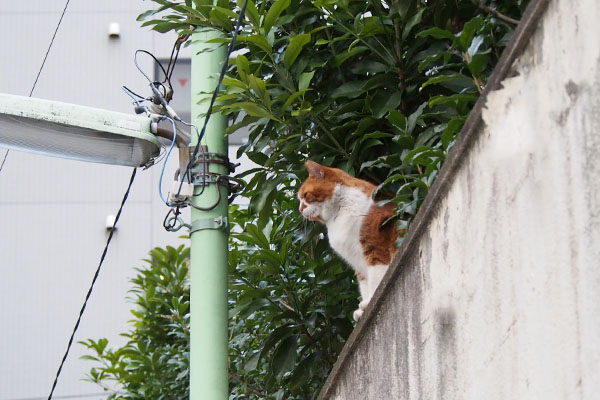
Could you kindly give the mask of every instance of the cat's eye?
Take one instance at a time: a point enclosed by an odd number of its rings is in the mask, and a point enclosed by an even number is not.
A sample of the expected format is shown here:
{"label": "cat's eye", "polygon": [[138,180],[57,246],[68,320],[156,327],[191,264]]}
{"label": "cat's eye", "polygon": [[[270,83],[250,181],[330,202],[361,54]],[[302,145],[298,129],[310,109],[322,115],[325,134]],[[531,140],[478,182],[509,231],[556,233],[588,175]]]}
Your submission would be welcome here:
{"label": "cat's eye", "polygon": [[314,202],[316,199],[314,195],[312,193],[308,192],[306,193],[305,194],[304,199],[305,201],[311,203],[309,202]]}

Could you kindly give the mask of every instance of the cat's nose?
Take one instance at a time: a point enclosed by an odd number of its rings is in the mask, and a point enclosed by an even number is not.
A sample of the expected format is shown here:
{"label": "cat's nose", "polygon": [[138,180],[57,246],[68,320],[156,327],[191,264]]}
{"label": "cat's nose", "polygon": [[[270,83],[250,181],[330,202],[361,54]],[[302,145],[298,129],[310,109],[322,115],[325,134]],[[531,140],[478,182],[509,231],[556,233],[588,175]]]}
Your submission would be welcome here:
{"label": "cat's nose", "polygon": [[307,203],[301,202],[300,203],[300,204],[299,208],[300,212],[304,212],[302,211],[307,207],[306,204]]}

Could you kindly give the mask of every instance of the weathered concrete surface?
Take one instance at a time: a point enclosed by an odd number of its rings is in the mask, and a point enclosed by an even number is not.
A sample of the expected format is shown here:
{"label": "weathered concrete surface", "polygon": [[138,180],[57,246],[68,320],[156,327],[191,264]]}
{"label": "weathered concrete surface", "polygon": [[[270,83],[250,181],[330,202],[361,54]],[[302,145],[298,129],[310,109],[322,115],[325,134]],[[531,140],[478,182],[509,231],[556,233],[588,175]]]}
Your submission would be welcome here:
{"label": "weathered concrete surface", "polygon": [[536,32],[520,39],[526,46],[515,61],[516,52],[505,61],[505,72],[482,98],[439,179],[409,233],[393,269],[389,271],[365,315],[353,333],[319,398],[336,400],[369,399],[487,399],[599,399],[600,378],[600,44],[600,2],[596,0],[551,0],[544,13],[541,7],[528,23]]}

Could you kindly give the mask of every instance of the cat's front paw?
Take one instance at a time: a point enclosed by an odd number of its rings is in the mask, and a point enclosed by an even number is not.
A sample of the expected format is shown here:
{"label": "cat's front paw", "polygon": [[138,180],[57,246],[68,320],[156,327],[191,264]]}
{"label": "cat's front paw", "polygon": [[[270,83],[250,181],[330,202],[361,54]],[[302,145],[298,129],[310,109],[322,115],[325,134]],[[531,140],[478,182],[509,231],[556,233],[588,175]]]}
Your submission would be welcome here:
{"label": "cat's front paw", "polygon": [[369,303],[369,301],[367,300],[362,300],[359,304],[359,309],[364,311]]}
{"label": "cat's front paw", "polygon": [[357,308],[353,313],[353,318],[357,323],[358,321],[362,315],[364,311],[362,308]]}

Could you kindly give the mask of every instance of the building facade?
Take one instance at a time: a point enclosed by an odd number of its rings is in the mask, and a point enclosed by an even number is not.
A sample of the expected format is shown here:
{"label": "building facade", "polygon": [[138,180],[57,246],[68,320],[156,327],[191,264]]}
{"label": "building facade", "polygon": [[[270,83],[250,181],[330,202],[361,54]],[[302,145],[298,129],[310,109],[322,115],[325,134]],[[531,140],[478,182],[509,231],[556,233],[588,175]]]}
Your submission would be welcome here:
{"label": "building facade", "polygon": [[[107,239],[106,217],[116,214],[130,177],[131,168],[51,158],[10,150],[0,176],[0,304],[0,400],[46,399]],[[129,113],[133,113],[132,101],[121,89],[122,84],[143,95],[149,94],[148,82],[133,63],[136,49],[148,50],[161,60],[169,59],[176,34],[158,34],[140,26],[135,17],[156,5],[149,1],[106,0],[102,2],[70,2],[33,93],[36,97]],[[75,339],[109,338],[109,346],[122,345],[126,339],[118,335],[128,330],[131,304],[125,301],[135,267],[143,266],[149,250],[153,247],[186,243],[178,233],[167,233],[161,225],[168,210],[158,195],[159,165],[146,170],[139,170],[98,280]],[[25,96],[29,95],[64,7],[65,0],[32,0],[25,2],[5,2],[0,11],[0,92]],[[108,396],[98,386],[82,380],[93,364],[78,358],[86,352],[82,345],[74,344],[61,374],[54,398],[85,399],[102,399]],[[175,73],[175,104],[182,116],[189,116],[189,48],[183,48],[180,57],[181,63]],[[140,65],[148,75],[155,74],[155,67],[150,57],[139,56]],[[170,178],[178,162],[173,156],[164,175]],[[116,23],[119,29],[118,37],[111,36],[108,29]],[[163,191],[167,190],[171,182],[165,181]],[[0,162],[6,150],[0,149]]]}

